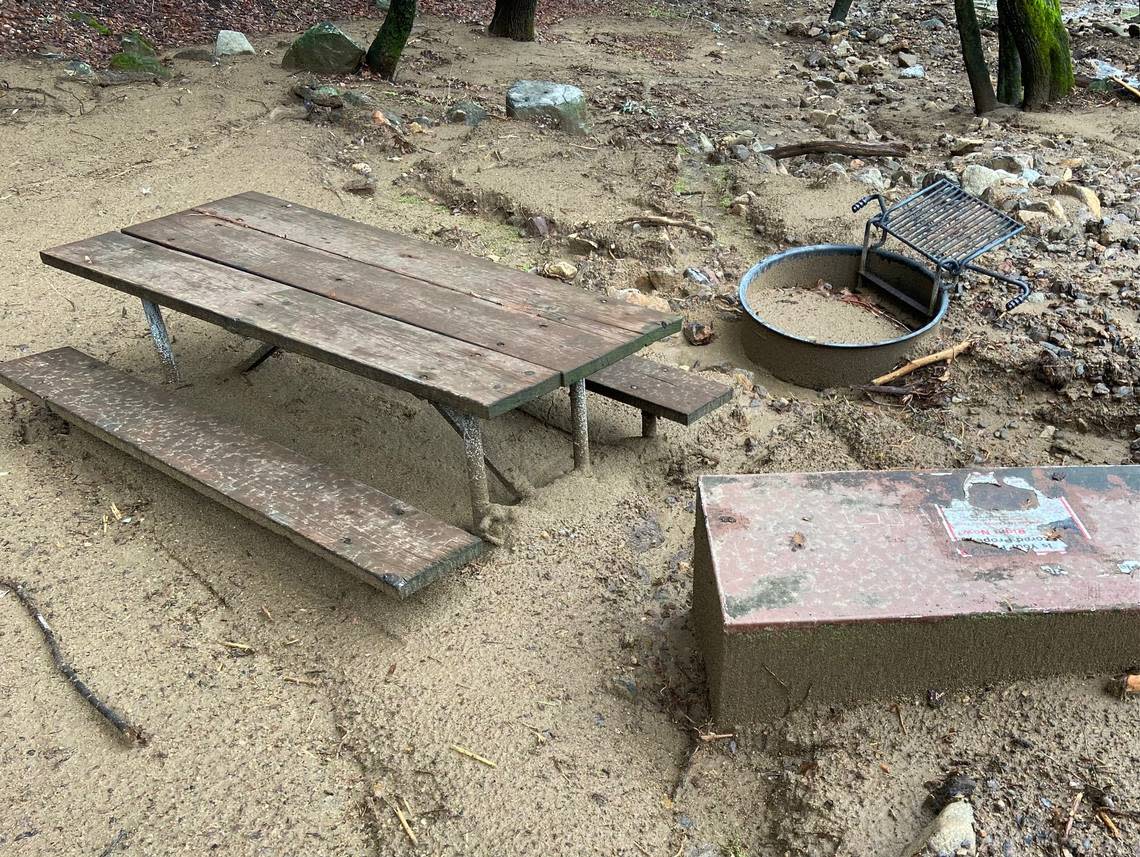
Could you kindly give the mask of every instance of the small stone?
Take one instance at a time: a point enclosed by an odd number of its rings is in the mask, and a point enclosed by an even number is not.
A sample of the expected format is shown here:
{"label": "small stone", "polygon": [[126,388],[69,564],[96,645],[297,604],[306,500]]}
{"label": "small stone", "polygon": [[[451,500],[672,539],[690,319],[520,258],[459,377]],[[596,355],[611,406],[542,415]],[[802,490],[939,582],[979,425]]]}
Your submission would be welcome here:
{"label": "small stone", "polygon": [[971,804],[964,800],[955,800],[945,806],[939,814],[902,853],[902,857],[972,857],[977,854],[977,842],[974,827],[974,814]]}
{"label": "small stone", "polygon": [[546,276],[567,281],[571,280],[577,275],[578,271],[576,266],[564,260],[555,260],[545,264],[541,270],[542,274]]}
{"label": "small stone", "polygon": [[921,22],[920,25],[923,29],[934,31],[945,29],[947,25],[944,21],[938,18],[930,18]]}
{"label": "small stone", "polygon": [[351,165],[352,170],[362,175],[367,176],[371,175],[372,171],[372,167],[366,162],[359,162]]}
{"label": "small stone", "polygon": [[513,84],[507,92],[506,101],[507,116],[514,118],[535,122],[551,123],[570,134],[587,134],[587,112],[586,99],[581,89],[571,85],[545,81],[534,81],[522,80]]}
{"label": "small stone", "polygon": [[612,693],[620,698],[630,701],[635,701],[638,694],[638,689],[634,679],[624,676],[617,675],[611,677],[609,684],[609,688]]}
{"label": "small stone", "polygon": [[909,79],[921,79],[925,77],[925,68],[921,65],[914,65],[916,66],[906,68],[901,71],[899,75],[900,78]]}
{"label": "small stone", "polygon": [[1044,200],[1039,200],[1028,203],[1025,207],[1024,211],[1044,213],[1053,219],[1063,222],[1067,222],[1067,217],[1063,206],[1058,199],[1052,198]]}
{"label": "small stone", "polygon": [[897,63],[900,68],[911,68],[919,65],[919,59],[917,55],[907,52],[899,52],[897,55]]}
{"label": "small stone", "polygon": [[628,303],[664,313],[671,313],[671,308],[667,300],[659,296],[644,293],[634,287],[625,289],[615,289],[610,292],[613,296],[623,299]]}
{"label": "small stone", "polygon": [[975,153],[981,150],[987,142],[983,139],[977,138],[962,138],[955,143],[951,150],[951,155],[957,157]]}
{"label": "small stone", "polygon": [[961,183],[964,190],[973,195],[980,197],[985,190],[1000,183],[1002,179],[1002,174],[990,168],[977,164],[970,164],[963,169],[961,175]]}
{"label": "small stone", "polygon": [[1094,219],[1100,219],[1102,212],[1101,201],[1095,192],[1089,188],[1069,181],[1061,181],[1054,185],[1052,194],[1065,196],[1076,200],[1088,208]]}
{"label": "small stone", "polygon": [[350,180],[343,185],[343,189],[348,192],[359,195],[374,195],[376,187],[376,180],[370,176],[361,176]]}
{"label": "small stone", "polygon": [[1105,383],[1098,383],[1094,385],[1092,392],[1094,396],[1106,396],[1110,394],[1110,389]]}
{"label": "small stone", "polygon": [[65,67],[65,73],[70,77],[75,77],[84,80],[92,80],[97,78],[97,75],[93,68],[88,63],[80,61],[70,61]]}
{"label": "small stone", "polygon": [[524,225],[524,231],[532,237],[546,238],[550,233],[550,227],[548,221],[543,216],[534,216],[527,219]]}
{"label": "small stone", "polygon": [[690,345],[697,346],[702,346],[710,344],[715,339],[715,333],[711,325],[695,321],[687,321],[683,324],[682,332],[685,339]]}
{"label": "small stone", "polygon": [[870,167],[866,167],[851,174],[852,178],[867,186],[871,189],[877,192],[885,191],[888,187],[888,183],[878,168]]}
{"label": "small stone", "polygon": [[187,61],[206,62],[214,62],[216,58],[215,53],[211,50],[203,48],[189,48],[178,51],[174,55],[174,59]]}
{"label": "small stone", "polygon": [[672,267],[658,267],[649,270],[647,274],[647,278],[651,287],[656,290],[666,292],[672,292],[679,288],[683,282],[683,278]]}
{"label": "small stone", "polygon": [[823,130],[837,124],[839,118],[838,113],[819,110],[812,110],[809,116],[809,122],[818,129]]}
{"label": "small stone", "polygon": [[461,123],[473,127],[487,119],[488,113],[482,106],[476,102],[468,100],[461,100],[450,106],[446,113],[446,117],[449,122],[457,124]]}
{"label": "small stone", "polygon": [[221,30],[217,36],[215,45],[214,54],[219,57],[241,55],[255,55],[256,51],[242,32],[230,30]]}

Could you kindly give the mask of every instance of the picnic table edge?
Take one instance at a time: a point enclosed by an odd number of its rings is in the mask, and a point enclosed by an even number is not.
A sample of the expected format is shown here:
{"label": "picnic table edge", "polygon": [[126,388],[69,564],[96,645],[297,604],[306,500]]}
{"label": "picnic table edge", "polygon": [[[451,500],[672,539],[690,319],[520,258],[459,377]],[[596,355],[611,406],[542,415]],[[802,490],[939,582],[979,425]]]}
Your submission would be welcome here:
{"label": "picnic table edge", "polygon": [[[550,374],[529,387],[489,404],[482,403],[433,388],[427,388],[438,395],[424,395],[424,387],[371,366],[335,355],[297,339],[263,330],[243,321],[190,304],[111,275],[93,270],[54,253],[79,242],[70,243],[39,251],[41,261],[46,265],[207,322],[244,337],[276,346],[284,351],[298,354],[409,393],[419,398],[452,406],[479,418],[490,419],[507,413],[562,386],[560,372],[548,370]],[[103,234],[126,235],[120,231]]]}

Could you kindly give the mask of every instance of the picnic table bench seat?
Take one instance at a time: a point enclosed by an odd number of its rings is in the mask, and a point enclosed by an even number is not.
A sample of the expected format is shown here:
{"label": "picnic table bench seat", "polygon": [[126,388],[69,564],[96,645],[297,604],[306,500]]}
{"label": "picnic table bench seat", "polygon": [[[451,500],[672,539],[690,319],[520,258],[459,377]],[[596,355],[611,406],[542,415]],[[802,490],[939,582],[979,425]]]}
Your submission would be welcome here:
{"label": "picnic table bench seat", "polygon": [[482,552],[484,544],[480,538],[440,521],[380,491],[233,424],[180,403],[164,391],[71,348],[62,348],[0,363],[0,381],[30,399],[42,403],[65,420],[358,577],[389,595],[404,599],[445,572],[465,564]]}
{"label": "picnic table bench seat", "polygon": [[657,418],[661,417],[688,426],[729,401],[732,395],[731,387],[674,366],[667,365],[634,355],[627,357],[586,378],[586,389],[642,410],[643,436],[649,437],[655,435]]}

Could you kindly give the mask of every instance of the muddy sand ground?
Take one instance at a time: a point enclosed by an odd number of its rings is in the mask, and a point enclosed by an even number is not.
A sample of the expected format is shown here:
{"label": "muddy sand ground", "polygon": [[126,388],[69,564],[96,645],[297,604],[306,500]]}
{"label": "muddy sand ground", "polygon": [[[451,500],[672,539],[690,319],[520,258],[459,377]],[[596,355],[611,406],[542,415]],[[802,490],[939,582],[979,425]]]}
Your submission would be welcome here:
{"label": "muddy sand ground", "polygon": [[[866,188],[845,176],[826,181],[710,163],[672,140],[681,125],[723,133],[748,126],[778,142],[814,136],[799,112],[804,45],[765,25],[773,10],[738,4],[714,20],[651,8],[635,17],[571,19],[552,28],[544,45],[493,44],[473,26],[429,18],[419,21],[400,82],[364,87],[403,117],[436,116],[460,94],[498,108],[506,86],[519,77],[570,79],[590,92],[597,123],[591,137],[575,140],[495,116],[474,130],[447,124],[413,136],[415,152],[331,120],[280,118],[295,106],[277,35],[255,38],[264,55],[218,66],[177,60],[171,83],[76,89],[76,100],[52,89],[60,67],[26,60],[0,61],[0,78],[58,96],[0,121],[0,359],[69,344],[156,383],[163,377],[134,299],[43,266],[36,251],[243,190],[259,190],[523,267],[569,258],[579,266],[578,288],[643,288],[650,269],[699,266],[714,275],[716,294],[692,300],[677,292],[656,295],[720,334],[700,350],[674,336],[651,353],[734,384],[734,402],[689,431],[668,423],[655,441],[640,440],[636,411],[592,400],[593,475],[571,474],[564,399],[543,402],[547,423],[512,415],[488,426],[490,449],[515,461],[541,490],[520,506],[508,544],[403,604],[384,596],[9,394],[0,421],[0,550],[4,575],[26,583],[82,676],[152,736],[146,748],[122,747],[58,676],[36,629],[11,595],[0,598],[0,849],[4,854],[459,855],[896,854],[928,819],[925,784],[961,767],[980,783],[975,800],[983,854],[1056,854],[1073,797],[1088,784],[1111,789],[1119,808],[1140,810],[1140,709],[1104,693],[1105,676],[1079,676],[951,692],[939,708],[921,699],[822,709],[809,703],[769,727],[717,738],[706,714],[702,669],[688,623],[695,478],[701,473],[1125,461],[1135,406],[1051,390],[1014,359],[1025,338],[1016,326],[995,323],[983,289],[954,303],[941,345],[981,332],[977,353],[929,379],[947,395],[932,409],[791,387],[748,363],[737,341],[731,287],[750,263],[785,243],[855,237],[861,222],[847,208]],[[186,382],[175,394],[372,483],[449,522],[469,524],[460,446],[445,424],[413,398],[290,355],[244,379],[229,370],[254,344],[175,314],[170,320]],[[961,75],[948,57],[928,85],[868,114],[881,130],[930,148],[944,134],[1009,140],[960,111]],[[1069,110],[1012,121],[1018,135],[1059,135],[1118,162],[1136,159],[1137,107],[1075,103]],[[1118,818],[1119,840],[1082,803],[1067,838],[1071,854],[1140,854],[1140,822]],[[617,222],[660,202],[716,228],[714,243],[684,231],[635,233]],[[371,198],[342,191],[359,162],[370,163],[378,188]],[[571,255],[565,235],[585,229],[611,253]],[[534,214],[557,224],[556,238],[527,237],[518,226]],[[749,188],[762,200],[747,218],[732,215],[727,202]],[[1080,281],[1086,263],[1058,256],[1053,274]],[[1124,335],[1136,336],[1136,308],[1115,308]],[[420,844],[414,849],[391,807],[405,810]],[[1068,299],[1057,294],[1022,311],[1040,315]],[[452,751],[455,744],[494,760],[494,769]],[[654,114],[620,113],[626,101],[656,105]],[[375,23],[345,24],[359,38]]]}

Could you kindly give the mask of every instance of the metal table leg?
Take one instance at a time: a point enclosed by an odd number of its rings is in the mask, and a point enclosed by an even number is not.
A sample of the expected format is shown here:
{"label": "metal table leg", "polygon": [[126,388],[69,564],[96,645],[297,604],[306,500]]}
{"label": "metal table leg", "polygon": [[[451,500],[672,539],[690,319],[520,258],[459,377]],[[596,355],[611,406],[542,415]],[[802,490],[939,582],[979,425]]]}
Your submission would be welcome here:
{"label": "metal table leg", "polygon": [[657,435],[658,427],[658,415],[645,411],[641,411],[642,431],[642,438],[652,438]]}
{"label": "metal table leg", "polygon": [[569,389],[570,396],[574,465],[576,470],[589,473],[590,463],[587,404],[585,378],[572,383]]}
{"label": "metal table leg", "polygon": [[[534,490],[525,476],[507,470],[506,465],[498,466],[489,456],[484,455],[485,466],[499,481],[505,487],[513,494],[516,500],[521,500],[532,495]],[[459,435],[463,437],[463,426],[456,416],[456,412],[446,406],[433,402],[429,402],[433,407]]]}
{"label": "metal table leg", "polygon": [[444,406],[437,406],[460,431],[462,435],[473,511],[474,528],[478,531],[483,531],[483,524],[491,510],[491,506],[482,433],[478,419],[467,414],[453,410]]}
{"label": "metal table leg", "polygon": [[143,299],[142,304],[151,335],[161,360],[166,368],[169,379],[175,381],[179,380],[179,375],[167,329],[160,308],[152,302]]}
{"label": "metal table leg", "polygon": [[238,372],[243,374],[248,373],[254,370],[279,350],[277,346],[263,343],[252,355],[242,362],[236,367]]}

